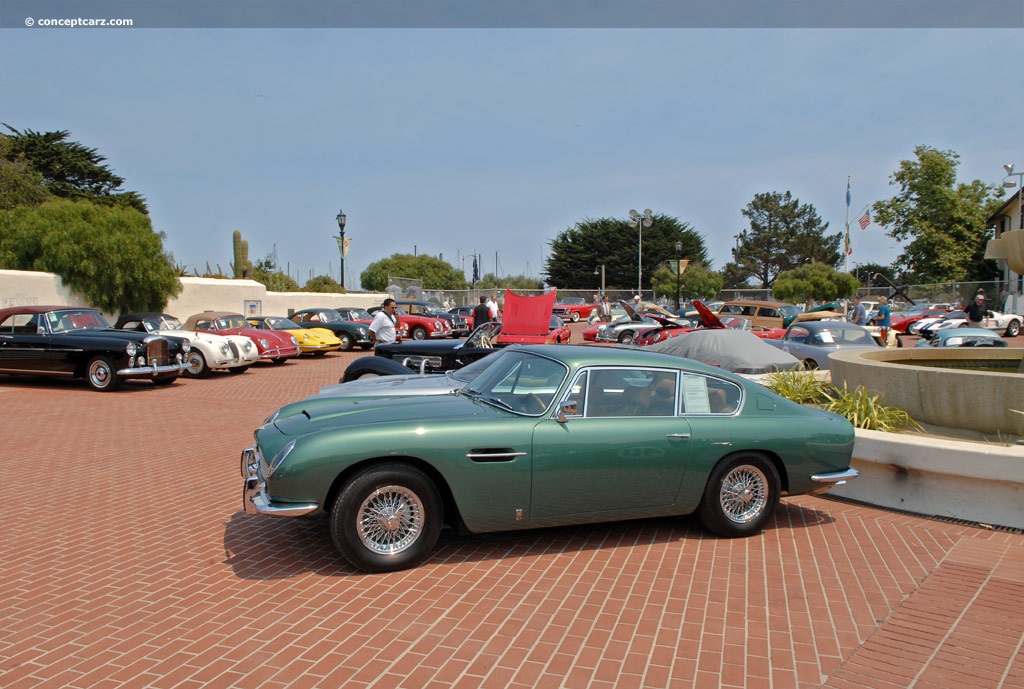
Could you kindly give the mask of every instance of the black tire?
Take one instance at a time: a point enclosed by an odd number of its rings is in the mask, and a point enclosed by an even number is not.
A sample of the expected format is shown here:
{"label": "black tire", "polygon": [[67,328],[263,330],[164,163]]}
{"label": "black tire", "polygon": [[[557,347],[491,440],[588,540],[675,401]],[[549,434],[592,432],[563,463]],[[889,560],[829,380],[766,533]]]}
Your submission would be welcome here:
{"label": "black tire", "polygon": [[618,342],[624,344],[633,344],[635,339],[635,334],[632,330],[627,330],[618,335]]}
{"label": "black tire", "polygon": [[350,334],[346,333],[338,333],[337,336],[341,343],[340,350],[346,352],[352,350],[354,345],[354,339]]}
{"label": "black tire", "polygon": [[813,359],[806,359],[802,362],[807,370],[817,370],[819,367],[817,362]]}
{"label": "black tire", "polygon": [[327,351],[320,350],[322,351],[317,351],[313,352],[313,356],[317,358],[324,357],[327,353]]}
{"label": "black tire", "polygon": [[277,357],[279,358],[272,359],[271,362],[275,365],[281,365],[285,363],[288,359],[285,357]]}
{"label": "black tire", "polygon": [[371,344],[364,344],[359,347],[364,351],[370,350],[371,349],[373,345]]}
{"label": "black tire", "polygon": [[155,386],[166,386],[172,384],[179,377],[174,375],[152,379]]}
{"label": "black tire", "polygon": [[246,372],[251,367],[251,363],[250,365],[228,368],[228,372],[232,374],[241,374]]}
{"label": "black tire", "polygon": [[120,386],[121,380],[109,358],[101,355],[92,358],[87,365],[86,370],[86,379],[89,385],[93,390],[103,392],[113,391]]}
{"label": "black tire", "polygon": [[341,554],[356,567],[367,572],[395,571],[416,566],[428,558],[438,538],[441,529],[442,505],[439,491],[424,473],[407,465],[391,463],[372,466],[355,475],[340,492],[331,509],[330,528],[333,541]]}
{"label": "black tire", "polygon": [[410,334],[413,340],[423,340],[427,338],[427,332],[425,328],[421,326],[417,326],[412,329]]}
{"label": "black tire", "polygon": [[1011,320],[1005,332],[1005,336],[1010,337],[1016,337],[1020,333],[1021,325],[1020,321],[1016,320]]}
{"label": "black tire", "polygon": [[572,312],[571,317],[571,321],[575,323],[580,321],[580,314],[577,312]]}
{"label": "black tire", "polygon": [[763,456],[755,453],[742,453],[719,463],[711,473],[700,504],[697,510],[697,516],[707,529],[720,536],[729,538],[749,536],[760,532],[771,516],[779,500],[780,486],[779,475],[773,464]]}
{"label": "black tire", "polygon": [[189,353],[186,360],[187,367],[182,373],[189,378],[205,378],[211,373],[203,354],[199,351],[193,348]]}

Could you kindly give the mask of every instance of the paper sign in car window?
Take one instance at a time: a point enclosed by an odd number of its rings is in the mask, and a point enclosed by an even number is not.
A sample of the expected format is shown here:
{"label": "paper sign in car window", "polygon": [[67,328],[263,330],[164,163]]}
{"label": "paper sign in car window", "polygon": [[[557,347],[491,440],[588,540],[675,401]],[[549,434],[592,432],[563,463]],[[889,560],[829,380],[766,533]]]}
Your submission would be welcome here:
{"label": "paper sign in car window", "polygon": [[710,413],[710,408],[706,378],[698,375],[685,375],[683,383],[684,407],[685,413]]}
{"label": "paper sign in car window", "polygon": [[824,330],[818,333],[817,338],[821,343],[826,344],[831,344],[835,342],[832,331]]}

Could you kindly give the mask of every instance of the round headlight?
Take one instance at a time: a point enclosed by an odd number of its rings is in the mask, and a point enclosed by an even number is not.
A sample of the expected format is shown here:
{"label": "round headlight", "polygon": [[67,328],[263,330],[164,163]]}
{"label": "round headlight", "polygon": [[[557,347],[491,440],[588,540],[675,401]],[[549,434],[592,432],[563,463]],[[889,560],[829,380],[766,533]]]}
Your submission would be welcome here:
{"label": "round headlight", "polygon": [[125,349],[126,353],[129,357],[134,357],[141,347],[135,342],[128,342]]}
{"label": "round headlight", "polygon": [[[293,336],[290,337],[292,344],[293,344],[297,345],[298,343],[297,339]],[[308,335],[303,334],[303,339],[305,342],[308,338]]]}
{"label": "round headlight", "polygon": [[247,353],[250,352],[254,344],[251,340],[247,340],[244,344],[242,349]]}
{"label": "round headlight", "polygon": [[182,343],[181,348],[181,352],[186,354],[190,351],[191,347],[191,343],[187,340],[186,340]]}
{"label": "round headlight", "polygon": [[224,342],[220,344],[220,350],[223,355],[227,354],[229,350],[229,345],[225,342]]}
{"label": "round headlight", "polygon": [[267,348],[269,345],[268,340],[264,338],[261,338],[260,343],[261,344],[263,348]]}

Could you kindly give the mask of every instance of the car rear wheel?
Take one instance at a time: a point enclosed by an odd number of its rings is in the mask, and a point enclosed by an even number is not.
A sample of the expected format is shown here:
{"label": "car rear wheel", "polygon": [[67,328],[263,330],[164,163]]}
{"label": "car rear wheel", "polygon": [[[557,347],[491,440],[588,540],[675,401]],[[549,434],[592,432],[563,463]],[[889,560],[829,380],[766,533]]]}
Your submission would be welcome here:
{"label": "car rear wheel", "polygon": [[340,348],[341,351],[350,351],[353,349],[354,343],[352,336],[346,333],[338,333],[338,337],[341,343]]}
{"label": "car rear wheel", "polygon": [[92,389],[98,391],[111,391],[119,387],[121,380],[117,375],[116,371],[110,359],[105,356],[97,356],[89,361],[86,374],[87,382]]}
{"label": "car rear wheel", "polygon": [[806,369],[811,370],[817,370],[819,367],[818,363],[813,359],[806,359],[802,362]]}
{"label": "car rear wheel", "polygon": [[771,516],[779,500],[780,482],[778,472],[770,461],[757,453],[743,453],[719,463],[711,474],[696,514],[707,529],[723,537],[737,537],[748,536],[759,532]]}
{"label": "car rear wheel", "polygon": [[370,572],[396,571],[418,565],[429,557],[440,533],[442,512],[440,495],[433,483],[422,471],[403,464],[384,464],[370,467],[357,474],[345,485],[331,509],[330,522],[332,538],[340,553],[359,569]]}
{"label": "car rear wheel", "polygon": [[580,318],[580,314],[577,312],[573,312],[571,315],[571,321],[575,323],[575,322],[579,322]]}
{"label": "car rear wheel", "polygon": [[1008,326],[1004,334],[1008,337],[1016,337],[1020,333],[1021,323],[1016,320],[1012,320],[1008,325]]}
{"label": "car rear wheel", "polygon": [[187,367],[183,373],[190,378],[204,378],[208,376],[210,371],[204,356],[200,351],[193,349],[189,353],[186,361]]}
{"label": "car rear wheel", "polygon": [[425,328],[421,326],[418,326],[413,328],[410,334],[413,339],[418,340],[424,340],[427,336],[427,332]]}

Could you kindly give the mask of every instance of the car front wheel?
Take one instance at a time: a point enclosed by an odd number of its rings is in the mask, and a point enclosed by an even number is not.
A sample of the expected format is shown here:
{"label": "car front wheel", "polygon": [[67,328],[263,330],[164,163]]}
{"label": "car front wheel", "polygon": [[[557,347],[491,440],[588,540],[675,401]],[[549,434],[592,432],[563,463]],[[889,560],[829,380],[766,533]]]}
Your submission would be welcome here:
{"label": "car front wheel", "polygon": [[1016,337],[1020,332],[1021,325],[1019,321],[1013,319],[1008,325],[1005,334],[1008,337]]}
{"label": "car front wheel", "polygon": [[618,341],[623,344],[633,344],[635,337],[635,333],[627,330],[618,336]]}
{"label": "car front wheel", "polygon": [[427,335],[426,329],[420,326],[416,326],[411,332],[411,337],[416,340],[422,340],[426,339]]}
{"label": "car front wheel", "polygon": [[93,390],[100,391],[111,391],[119,387],[121,381],[110,359],[105,356],[97,356],[92,359],[88,363],[86,376],[88,384]]}
{"label": "car front wheel", "polygon": [[579,322],[580,318],[580,314],[577,312],[573,312],[571,316],[571,321],[575,323],[575,322]]}
{"label": "car front wheel", "polygon": [[184,372],[188,377],[195,378],[204,378],[209,375],[210,370],[203,354],[196,349],[192,349],[188,355],[187,362],[187,367]]}
{"label": "car front wheel", "polygon": [[771,516],[778,502],[780,489],[779,475],[773,464],[761,455],[753,453],[743,453],[720,463],[711,474],[696,514],[707,529],[723,537],[737,537],[748,536],[759,532]]}
{"label": "car front wheel", "polygon": [[340,333],[337,335],[340,342],[340,351],[350,351],[353,349],[354,343],[352,336],[346,333]]}
{"label": "car front wheel", "polygon": [[331,509],[330,522],[333,541],[343,556],[359,569],[369,572],[397,571],[418,565],[428,558],[440,534],[442,512],[440,495],[432,481],[422,471],[403,464],[385,464],[369,467],[356,475],[345,485]]}

